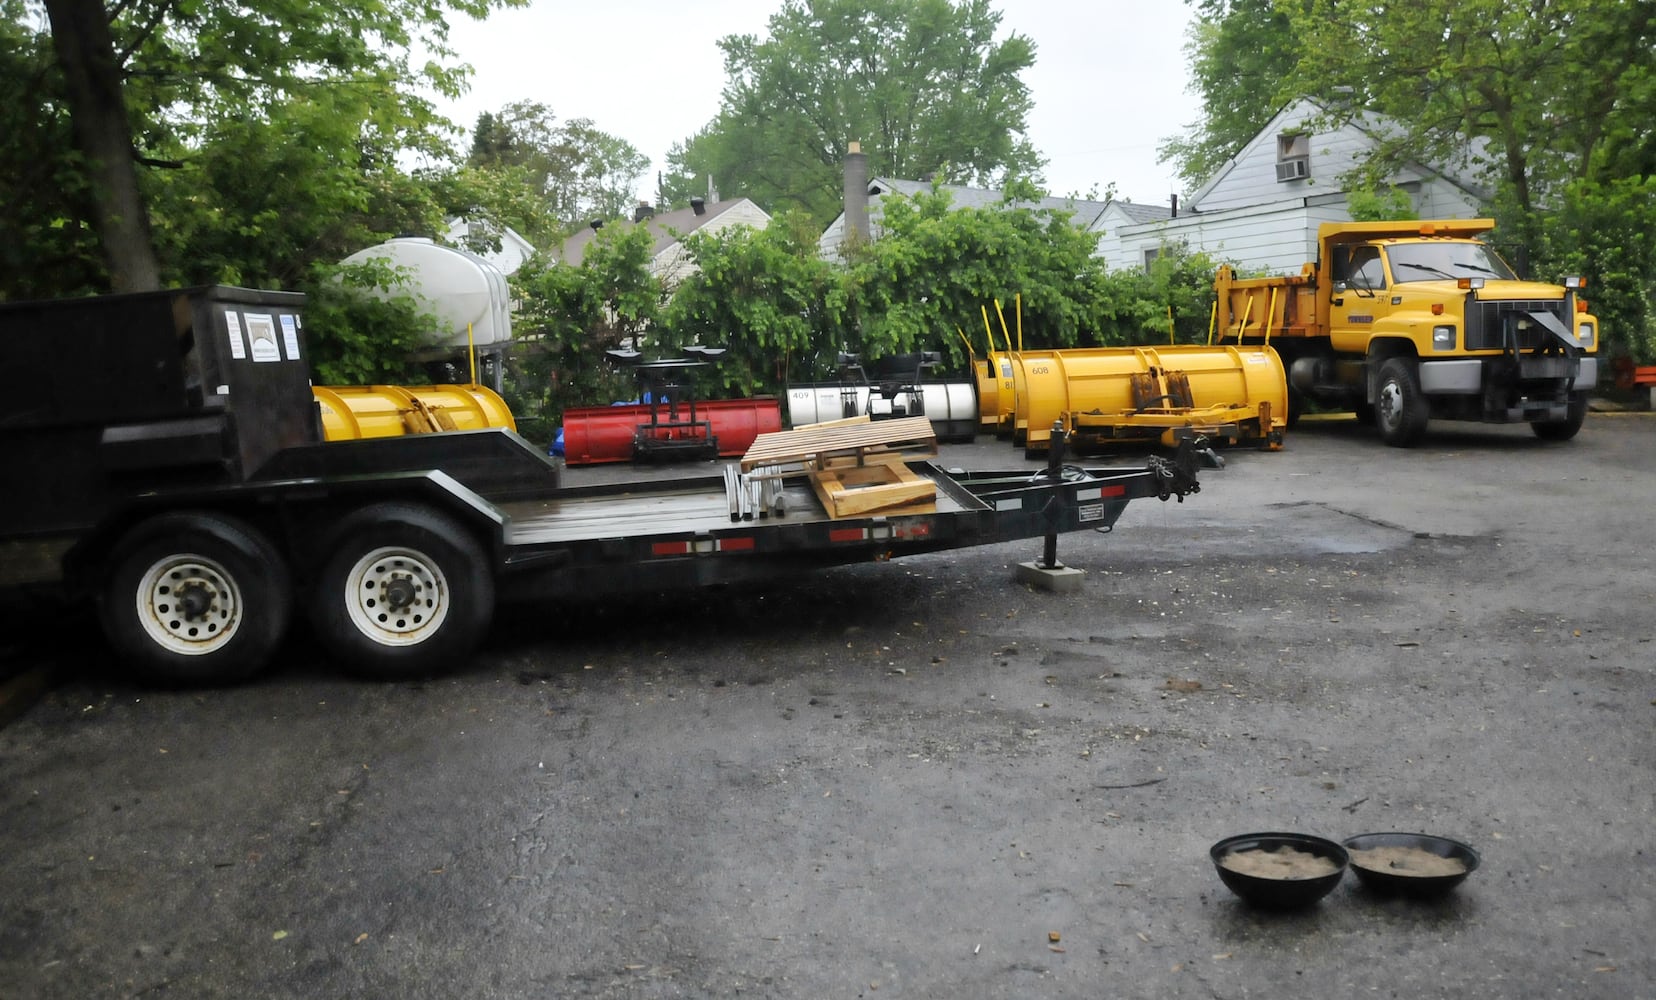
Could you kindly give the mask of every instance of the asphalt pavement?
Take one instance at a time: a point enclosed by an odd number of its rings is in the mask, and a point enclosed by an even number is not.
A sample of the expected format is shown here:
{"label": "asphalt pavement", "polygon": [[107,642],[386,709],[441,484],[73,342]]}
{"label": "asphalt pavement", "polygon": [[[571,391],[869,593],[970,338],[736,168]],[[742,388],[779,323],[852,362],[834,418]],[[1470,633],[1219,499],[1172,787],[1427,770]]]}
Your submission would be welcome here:
{"label": "asphalt pavement", "polygon": [[[1087,572],[1079,593],[1056,595],[1014,583],[1012,566],[1039,555],[1039,540],[824,571],[757,585],[504,612],[484,650],[438,679],[380,684],[346,678],[301,634],[257,682],[221,689],[164,692],[126,683],[84,621],[14,618],[14,643],[54,684],[0,732],[0,998],[181,997],[846,997],[1192,997],[1623,998],[1656,996],[1656,570],[1656,416],[1593,414],[1575,442],[1544,444],[1525,428],[1436,423],[1423,447],[1391,450],[1349,419],[1301,423],[1279,453],[1233,449],[1186,502],[1135,501],[1112,532],[1063,535],[1059,558]],[[1207,848],[1233,833],[1295,830],[1333,838],[1393,830],[1447,835],[1475,847],[1483,864],[1446,898],[1424,902],[1378,895],[1350,877],[1311,909],[1280,914],[1248,907],[1219,882]],[[943,463],[975,468],[1032,466],[1009,443],[946,446]]]}

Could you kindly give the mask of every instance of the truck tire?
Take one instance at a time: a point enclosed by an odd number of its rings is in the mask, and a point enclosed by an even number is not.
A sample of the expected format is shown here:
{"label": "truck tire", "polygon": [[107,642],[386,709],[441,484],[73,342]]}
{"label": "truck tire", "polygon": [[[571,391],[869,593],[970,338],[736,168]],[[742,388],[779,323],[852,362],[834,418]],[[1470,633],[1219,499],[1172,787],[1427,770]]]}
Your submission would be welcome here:
{"label": "truck tire", "polygon": [[494,611],[494,583],[486,553],[465,526],[450,516],[421,505],[391,502],[365,507],[342,519],[325,550],[330,554],[314,588],[311,616],[318,637],[345,669],[384,679],[422,676],[454,669],[484,635]]}
{"label": "truck tire", "polygon": [[1389,446],[1407,448],[1418,444],[1425,433],[1429,418],[1429,404],[1420,386],[1417,368],[1412,359],[1399,357],[1386,360],[1379,369],[1375,405],[1375,421],[1383,441]]}
{"label": "truck tire", "polygon": [[220,514],[175,512],[154,517],[131,529],[112,551],[111,571],[98,599],[102,627],[112,647],[145,678],[162,683],[183,685],[232,682],[250,677],[266,664],[284,635],[291,616],[292,596],[285,560],[270,542],[244,522]]}
{"label": "truck tire", "polygon": [[1566,419],[1559,421],[1536,421],[1531,423],[1532,430],[1537,437],[1547,441],[1566,441],[1572,439],[1582,427],[1588,408],[1588,394],[1584,392],[1575,392],[1570,395]]}

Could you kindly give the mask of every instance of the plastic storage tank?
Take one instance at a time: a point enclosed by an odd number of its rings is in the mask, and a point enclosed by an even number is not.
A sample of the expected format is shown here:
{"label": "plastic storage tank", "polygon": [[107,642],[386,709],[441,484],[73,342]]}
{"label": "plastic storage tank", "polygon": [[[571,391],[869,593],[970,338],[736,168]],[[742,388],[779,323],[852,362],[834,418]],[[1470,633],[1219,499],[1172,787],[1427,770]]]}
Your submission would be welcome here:
{"label": "plastic storage tank", "polygon": [[[424,237],[398,237],[348,256],[343,263],[354,264],[383,260],[407,274],[406,292],[418,300],[422,309],[436,316],[440,324],[428,339],[429,347],[464,348],[471,344],[479,348],[507,344],[511,341],[509,287],[504,273],[483,258],[459,249],[444,246]],[[378,293],[387,296],[404,293],[402,288]]]}

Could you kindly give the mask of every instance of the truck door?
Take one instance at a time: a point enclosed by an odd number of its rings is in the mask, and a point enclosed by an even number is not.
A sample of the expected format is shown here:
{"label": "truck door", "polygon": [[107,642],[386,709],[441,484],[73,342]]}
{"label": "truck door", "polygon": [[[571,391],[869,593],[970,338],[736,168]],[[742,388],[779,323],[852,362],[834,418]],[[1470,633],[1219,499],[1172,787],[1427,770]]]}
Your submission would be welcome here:
{"label": "truck door", "polygon": [[1379,247],[1363,244],[1333,249],[1332,276],[1333,284],[1330,303],[1329,326],[1331,345],[1335,351],[1365,353],[1377,317],[1385,311],[1387,286],[1383,261]]}

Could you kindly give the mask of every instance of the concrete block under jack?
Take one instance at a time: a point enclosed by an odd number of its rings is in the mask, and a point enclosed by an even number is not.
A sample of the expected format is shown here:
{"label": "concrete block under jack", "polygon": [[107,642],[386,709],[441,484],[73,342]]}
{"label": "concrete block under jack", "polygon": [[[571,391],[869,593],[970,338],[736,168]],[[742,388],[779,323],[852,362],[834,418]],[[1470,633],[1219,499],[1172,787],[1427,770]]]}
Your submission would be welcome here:
{"label": "concrete block under jack", "polygon": [[1045,567],[1034,561],[1018,563],[1015,569],[1015,578],[1019,581],[1056,593],[1068,593],[1080,591],[1085,570],[1067,567],[1060,563],[1051,567]]}

